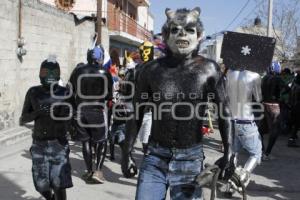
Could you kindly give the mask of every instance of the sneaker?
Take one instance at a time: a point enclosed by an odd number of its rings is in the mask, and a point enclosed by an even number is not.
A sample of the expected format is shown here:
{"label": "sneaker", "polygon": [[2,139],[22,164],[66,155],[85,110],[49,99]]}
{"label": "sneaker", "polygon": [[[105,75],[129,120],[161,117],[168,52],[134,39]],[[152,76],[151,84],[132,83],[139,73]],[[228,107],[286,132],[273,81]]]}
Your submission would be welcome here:
{"label": "sneaker", "polygon": [[97,183],[103,184],[106,180],[105,179],[103,175],[103,172],[99,170],[98,170],[94,172],[92,176],[92,179]]}
{"label": "sneaker", "polygon": [[87,172],[85,173],[81,176],[84,181],[88,183],[89,183],[93,180],[92,179],[93,172]]}
{"label": "sneaker", "polygon": [[230,192],[237,191],[238,191],[239,187],[240,187],[238,182],[237,181],[239,180],[229,179],[228,181],[230,189],[229,190]]}
{"label": "sneaker", "polygon": [[273,160],[276,158],[274,156],[270,155],[263,154],[262,157],[262,161],[268,161]]}
{"label": "sneaker", "polygon": [[245,187],[247,187],[250,181],[250,173],[248,171],[244,170],[243,169],[243,174],[240,178],[241,183],[243,183]]}
{"label": "sneaker", "polygon": [[291,138],[288,140],[288,145],[286,146],[291,147],[300,147],[298,143],[297,144],[297,139]]}
{"label": "sneaker", "polygon": [[232,186],[230,182],[229,181],[226,185],[226,189],[223,193],[224,197],[227,198],[232,198],[234,193],[235,193],[235,190],[232,189]]}

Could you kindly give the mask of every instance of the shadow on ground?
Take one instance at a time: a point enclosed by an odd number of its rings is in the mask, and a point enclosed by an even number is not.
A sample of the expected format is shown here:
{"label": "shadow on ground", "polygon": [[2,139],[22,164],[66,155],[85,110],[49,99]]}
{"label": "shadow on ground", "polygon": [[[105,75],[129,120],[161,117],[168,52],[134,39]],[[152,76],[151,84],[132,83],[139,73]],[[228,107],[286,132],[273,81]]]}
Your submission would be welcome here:
{"label": "shadow on ground", "polygon": [[1,200],[43,200],[42,198],[28,197],[24,196],[26,195],[26,191],[22,189],[11,181],[4,176],[6,175],[0,174],[0,185],[1,191],[6,191],[0,194],[1,198]]}

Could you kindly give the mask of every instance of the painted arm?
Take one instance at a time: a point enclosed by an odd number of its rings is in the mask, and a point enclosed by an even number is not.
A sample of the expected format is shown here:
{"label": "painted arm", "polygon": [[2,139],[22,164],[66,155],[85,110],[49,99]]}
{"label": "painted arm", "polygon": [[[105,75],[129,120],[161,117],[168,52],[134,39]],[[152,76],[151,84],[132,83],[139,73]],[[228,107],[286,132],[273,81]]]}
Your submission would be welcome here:
{"label": "painted arm", "polygon": [[107,124],[109,128],[111,124],[112,111],[113,103],[113,80],[112,75],[108,72],[106,73],[107,77],[107,82],[108,80],[107,86],[108,92],[107,90],[107,95],[105,99],[107,101],[106,105],[108,110],[107,111]]}
{"label": "painted arm", "polygon": [[135,93],[133,102],[134,108],[135,113],[130,113],[132,118],[133,119],[129,119],[126,123],[125,139],[124,144],[121,145],[122,153],[122,160],[121,165],[122,171],[124,176],[128,178],[135,176],[137,173],[137,168],[134,160],[131,153],[138,134],[138,130],[140,129],[143,119],[144,109],[145,106],[139,106],[144,102],[148,100],[143,98],[142,99],[142,94],[146,92],[147,92],[147,83],[145,73],[142,72],[137,81],[135,87]]}
{"label": "painted arm", "polygon": [[252,96],[252,101],[254,102],[252,106],[252,112],[253,112],[256,124],[259,126],[263,123],[262,118],[263,120],[264,108],[262,102],[262,85],[262,80],[259,74],[258,74],[257,78],[254,81]]}
{"label": "painted arm", "polygon": [[225,80],[223,76],[219,74],[215,89],[215,102],[218,106],[218,123],[222,141],[224,148],[224,153],[223,157],[216,161],[216,164],[220,167],[221,171],[222,169],[221,176],[224,176],[224,170],[229,167],[229,164],[230,158],[232,154],[231,145],[232,145],[233,133],[231,125],[231,113],[229,107],[229,100],[225,87]]}
{"label": "painted arm", "polygon": [[254,82],[253,91],[253,95],[256,102],[262,102],[262,92],[261,87],[262,81],[260,76],[258,75]]}
{"label": "painted arm", "polygon": [[106,98],[107,101],[112,101],[113,97],[113,80],[112,76],[108,71],[106,74],[108,83],[107,85],[108,89],[107,87],[108,90]]}
{"label": "painted arm", "polygon": [[27,123],[34,121],[35,119],[41,115],[50,115],[50,106],[44,105],[42,106],[41,104],[38,110],[34,110],[32,103],[31,97],[32,93],[32,90],[35,90],[31,88],[27,92],[24,103],[21,116],[19,120],[19,125],[22,126]]}
{"label": "painted arm", "polygon": [[69,81],[66,87],[67,87],[68,91],[72,94],[70,98],[69,97],[68,101],[72,106],[74,111],[75,110],[77,109],[76,106],[75,98],[77,90],[77,81],[78,77],[77,73],[78,69],[76,67],[72,72],[70,76]]}

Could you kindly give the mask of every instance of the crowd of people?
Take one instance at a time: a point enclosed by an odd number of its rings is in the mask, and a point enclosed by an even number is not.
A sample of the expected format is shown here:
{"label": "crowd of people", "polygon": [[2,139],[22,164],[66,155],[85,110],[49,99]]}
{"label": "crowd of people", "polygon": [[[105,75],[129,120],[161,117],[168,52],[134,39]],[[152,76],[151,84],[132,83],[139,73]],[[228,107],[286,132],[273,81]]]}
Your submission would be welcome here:
{"label": "crowd of people", "polygon": [[[235,70],[226,65],[223,72],[217,63],[198,54],[199,45],[203,35],[203,27],[200,17],[201,10],[197,7],[191,10],[185,9],[172,10],[166,9],[167,20],[162,28],[162,35],[156,35],[153,41],[146,41],[133,53],[125,52],[123,66],[105,65],[107,52],[100,44],[87,51],[87,63],[79,63],[72,72],[66,87],[59,85],[60,75],[60,67],[55,58],[51,57],[42,62],[39,74],[41,85],[31,87],[27,92],[20,121],[21,125],[34,121],[33,142],[30,150],[32,157],[32,171],[35,188],[47,200],[66,200],[66,189],[73,186],[69,158],[68,134],[71,134],[71,139],[82,142],[82,155],[87,168],[81,177],[88,183],[104,183],[105,179],[102,170],[108,146],[111,160],[115,159],[114,150],[116,144],[120,146],[122,153],[121,168],[124,176],[130,178],[138,174],[136,200],[153,200],[164,199],[169,187],[171,199],[202,199],[202,185],[197,180],[201,180],[204,169],[203,136],[207,103],[212,102],[217,105],[218,115],[217,120],[223,146],[223,156],[214,163],[221,169],[220,179],[226,179],[228,183],[227,193],[240,192],[248,185],[251,173],[262,160],[271,160],[271,151],[280,133],[290,135],[287,145],[291,147],[298,147],[297,134],[300,109],[300,68],[293,73],[288,67],[282,70],[277,62],[269,67],[266,75],[262,76],[255,71],[247,70]],[[144,157],[141,166],[138,168],[132,155],[132,150],[138,135],[143,146]],[[264,112],[263,118],[257,121],[251,105],[252,102],[262,103]],[[243,148],[249,153],[249,157],[243,167],[237,165],[238,152]],[[271,136],[265,149],[262,137],[267,133]],[[234,170],[228,175],[230,166]],[[238,106],[242,104],[242,112]]]}

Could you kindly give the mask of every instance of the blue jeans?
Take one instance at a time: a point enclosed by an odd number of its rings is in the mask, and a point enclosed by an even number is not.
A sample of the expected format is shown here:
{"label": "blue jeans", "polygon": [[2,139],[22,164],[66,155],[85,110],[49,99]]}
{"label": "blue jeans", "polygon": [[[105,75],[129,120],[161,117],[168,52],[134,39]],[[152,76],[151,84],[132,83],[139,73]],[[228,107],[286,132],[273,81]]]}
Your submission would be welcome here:
{"label": "blue jeans", "polygon": [[199,175],[202,169],[204,157],[202,144],[187,149],[165,148],[158,145],[149,144],[149,154],[145,155],[140,170],[136,195],[136,200],[160,200],[165,199],[168,187],[170,187],[170,196],[172,200],[198,200],[202,199],[202,188],[198,186],[195,180],[196,176]]}
{"label": "blue jeans", "polygon": [[258,131],[258,129],[254,121],[253,123],[247,124],[240,124],[234,123],[234,127],[235,133],[233,147],[233,151],[236,155],[243,147],[250,155],[251,156],[257,158],[259,162],[260,161],[262,153],[262,146],[261,137]]}
{"label": "blue jeans", "polygon": [[58,190],[59,189],[64,189],[69,188],[73,186],[71,175],[71,166],[69,160],[69,152],[70,152],[68,143],[62,143],[57,140],[52,140],[38,141],[34,140],[30,150],[32,158],[32,174],[35,187],[37,191],[41,193],[44,192],[49,191],[52,189]]}
{"label": "blue jeans", "polygon": [[119,124],[117,124],[113,123],[112,125],[110,134],[111,140],[116,140],[115,143],[119,144],[123,141],[125,140],[125,128],[126,124],[125,123]]}

